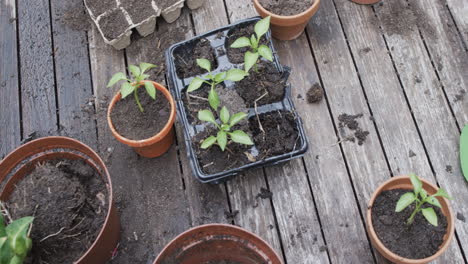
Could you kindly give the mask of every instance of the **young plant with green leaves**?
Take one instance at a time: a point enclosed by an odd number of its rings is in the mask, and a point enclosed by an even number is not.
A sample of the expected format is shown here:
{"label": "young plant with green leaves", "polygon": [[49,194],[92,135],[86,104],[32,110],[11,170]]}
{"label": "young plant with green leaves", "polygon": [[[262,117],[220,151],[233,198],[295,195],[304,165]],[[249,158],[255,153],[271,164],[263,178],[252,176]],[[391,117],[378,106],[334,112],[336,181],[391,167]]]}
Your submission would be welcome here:
{"label": "young plant with green leaves", "polygon": [[468,181],[468,125],[465,125],[460,136],[460,161],[462,173],[464,176],[466,181]]}
{"label": "young plant with green leaves", "polygon": [[244,67],[246,72],[249,72],[252,67],[255,66],[255,71],[258,71],[257,62],[261,56],[269,61],[273,61],[273,55],[271,49],[266,45],[260,45],[260,41],[262,37],[268,32],[270,24],[270,16],[264,18],[256,23],[254,29],[255,33],[250,36],[250,38],[246,37],[241,37],[236,40],[231,44],[230,48],[239,48],[250,47],[250,50],[247,51],[244,56]]}
{"label": "young plant with green leaves", "polygon": [[131,65],[128,68],[131,74],[130,78],[127,78],[126,74],[120,72],[113,75],[108,84],[107,87],[113,86],[121,81],[126,81],[121,84],[120,92],[122,100],[133,93],[135,101],[140,111],[144,113],[144,109],[140,102],[138,94],[138,88],[144,86],[148,95],[155,100],[156,98],[156,89],[151,81],[147,81],[150,75],[145,73],[147,71],[151,69],[156,67],[156,65],[142,62],[139,66]]}
{"label": "young plant with green leaves", "polygon": [[212,146],[216,143],[222,151],[224,151],[230,140],[235,143],[247,145],[254,145],[249,135],[247,135],[244,131],[240,130],[231,131],[232,127],[247,117],[247,113],[240,112],[233,115],[230,115],[229,111],[224,105],[220,111],[220,116],[221,124],[218,124],[215,118],[213,113],[209,110],[203,110],[199,111],[198,115],[198,119],[202,121],[209,122],[217,127],[218,131],[216,136],[211,136],[205,139],[201,144],[201,149],[206,149]]}
{"label": "young plant with green leaves", "polygon": [[439,201],[436,197],[443,197],[448,199],[452,199],[447,193],[444,189],[440,188],[438,190],[434,195],[428,195],[427,191],[423,189],[423,185],[421,180],[414,174],[410,174],[410,179],[413,186],[413,192],[408,192],[402,195],[398,201],[396,207],[395,212],[401,212],[406,208],[413,203],[416,203],[414,209],[407,222],[408,225],[411,225],[414,221],[415,216],[420,212],[431,225],[438,226],[438,220],[437,215],[432,207],[421,208],[427,203],[437,207],[442,208],[442,207]]}
{"label": "young plant with green leaves", "polygon": [[195,77],[191,82],[187,90],[188,93],[195,91],[202,87],[203,83],[210,85],[211,88],[208,96],[208,100],[211,107],[217,112],[220,103],[219,97],[215,89],[216,85],[217,85],[227,80],[235,82],[244,79],[244,77],[248,75],[246,72],[240,69],[232,69],[225,72],[221,72],[215,75],[211,74],[211,64],[209,60],[205,59],[197,59],[196,61],[199,67],[206,70],[209,73],[206,75],[202,77],[204,78]]}
{"label": "young plant with green leaves", "polygon": [[32,241],[29,235],[29,230],[33,221],[34,217],[26,217],[18,219],[14,221],[7,225],[5,224],[5,220],[1,212],[0,215],[0,264],[22,264],[27,256],[32,247]]}

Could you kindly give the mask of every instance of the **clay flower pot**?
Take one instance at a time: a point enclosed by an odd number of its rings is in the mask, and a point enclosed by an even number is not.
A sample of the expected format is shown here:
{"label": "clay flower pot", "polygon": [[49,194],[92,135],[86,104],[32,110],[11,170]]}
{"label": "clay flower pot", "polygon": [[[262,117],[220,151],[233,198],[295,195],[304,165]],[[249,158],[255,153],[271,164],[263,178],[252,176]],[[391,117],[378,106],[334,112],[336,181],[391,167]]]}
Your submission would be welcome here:
{"label": "clay flower pot", "polygon": [[183,233],[170,242],[162,251],[157,258],[154,264],[176,263],[181,264],[210,263],[217,263],[223,261],[232,262],[242,264],[256,264],[261,263],[278,264],[282,263],[279,257],[267,243],[254,234],[236,226],[221,224],[209,224],[193,228]]}
{"label": "clay flower pot", "polygon": [[[432,256],[422,259],[408,259],[395,254],[385,247],[378,237],[374,229],[372,221],[372,209],[374,202],[381,192],[396,189],[403,189],[414,190],[409,177],[407,176],[399,176],[392,178],[381,185],[377,189],[373,194],[369,202],[366,217],[366,226],[373,246],[387,259],[394,263],[401,264],[422,264],[431,262],[440,256],[448,247],[454,236],[454,215],[447,199],[440,197],[437,198],[442,206],[441,211],[447,219],[448,224],[446,233],[444,237],[444,240],[438,251]],[[437,192],[438,187],[421,178],[423,184],[423,188],[431,195]]]}
{"label": "clay flower pot", "polygon": [[350,0],[353,2],[360,4],[369,5],[377,3],[381,1],[382,0]]}
{"label": "clay flower pot", "polygon": [[254,5],[258,13],[263,17],[271,16],[271,29],[273,37],[274,37],[280,40],[292,40],[297,38],[301,35],[312,16],[316,13],[318,9],[320,4],[320,0],[314,0],[314,1],[311,7],[302,13],[296,15],[290,16],[282,16],[274,14],[264,8],[259,2],[259,0],[253,0]]}
{"label": "clay flower pot", "polygon": [[[162,85],[156,82],[152,82],[157,90],[162,93],[165,97],[159,97],[155,100],[161,100],[164,98],[169,101],[171,107],[169,119],[163,129],[153,136],[149,138],[141,140],[134,140],[128,139],[119,134],[113,124],[110,115],[115,105],[121,98],[120,92],[117,93],[112,100],[108,108],[107,117],[108,123],[113,135],[118,141],[131,147],[140,155],[144,157],[151,158],[158,157],[164,154],[170,148],[174,141],[174,129],[173,125],[176,117],[176,107],[175,102],[169,91]],[[143,85],[143,82],[139,83]]]}
{"label": "clay flower pot", "polygon": [[106,166],[98,154],[86,145],[76,140],[70,138],[53,136],[37,139],[23,145],[12,152],[0,162],[0,184],[3,188],[0,194],[0,200],[6,201],[15,188],[15,185],[35,168],[37,164],[60,158],[71,159],[71,160],[82,159],[97,171],[103,177],[108,189],[108,202],[109,206],[104,223],[96,239],[90,248],[74,263],[77,264],[94,264],[105,263],[111,258],[120,238],[120,220],[113,202],[113,195],[111,178]]}

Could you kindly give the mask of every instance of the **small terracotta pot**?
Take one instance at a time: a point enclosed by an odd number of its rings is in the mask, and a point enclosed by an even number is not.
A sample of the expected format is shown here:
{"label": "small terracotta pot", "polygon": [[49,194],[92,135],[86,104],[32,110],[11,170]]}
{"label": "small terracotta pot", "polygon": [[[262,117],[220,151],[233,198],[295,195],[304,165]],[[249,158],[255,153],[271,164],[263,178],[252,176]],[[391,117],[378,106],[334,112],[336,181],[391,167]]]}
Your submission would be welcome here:
{"label": "small terracotta pot", "polygon": [[113,194],[111,178],[106,166],[98,154],[86,145],[76,140],[65,137],[46,137],[31,141],[21,146],[12,152],[0,162],[0,185],[3,186],[0,196],[0,200],[4,201],[8,200],[9,195],[14,191],[16,183],[28,175],[35,168],[37,164],[60,158],[71,159],[82,159],[99,172],[107,186],[109,207],[105,221],[96,239],[90,248],[85,252],[83,256],[76,261],[75,264],[96,264],[105,263],[111,258],[120,238],[120,220],[113,202]]}
{"label": "small terracotta pot", "polygon": [[[454,218],[452,210],[447,199],[438,196],[437,198],[442,206],[441,212],[446,216],[448,224],[447,228],[447,232],[444,237],[444,240],[438,251],[433,255],[424,259],[410,259],[399,256],[395,254],[385,247],[378,237],[373,227],[371,214],[372,212],[372,207],[376,198],[379,196],[382,191],[397,189],[405,189],[412,190],[413,188],[409,176],[399,176],[398,177],[394,177],[382,184],[373,194],[368,205],[366,220],[367,229],[372,243],[377,250],[387,259],[398,264],[421,264],[430,262],[441,256],[443,252],[447,249],[454,236]],[[423,184],[423,188],[431,195],[437,192],[438,187],[421,178]]]}
{"label": "small terracotta pot", "polygon": [[186,264],[215,263],[223,261],[230,261],[241,264],[256,264],[260,263],[271,264],[281,264],[282,262],[279,257],[271,247],[263,240],[254,234],[236,226],[221,224],[209,224],[193,228],[183,233],[170,242],[162,251],[157,258],[154,264]]}
{"label": "small terracotta pot", "polygon": [[355,3],[366,5],[369,5],[377,3],[381,1],[382,0],[349,0]]}
{"label": "small terracotta pot", "polygon": [[[170,116],[166,124],[162,130],[151,138],[140,140],[134,140],[128,139],[119,134],[112,123],[111,117],[111,112],[115,105],[121,98],[120,92],[116,94],[110,103],[107,114],[108,124],[115,138],[122,143],[132,147],[140,155],[144,157],[151,158],[159,157],[168,151],[174,141],[174,129],[173,125],[176,117],[176,108],[174,100],[169,91],[162,85],[156,82],[152,82],[157,90],[160,91],[169,102],[171,106],[171,111]],[[143,82],[139,83],[143,85]],[[157,100],[162,97],[158,97]]]}
{"label": "small terracotta pot", "polygon": [[271,29],[273,37],[274,37],[280,40],[292,40],[297,38],[301,35],[312,16],[316,13],[318,9],[320,4],[320,0],[315,0],[309,9],[299,14],[291,16],[282,16],[274,14],[264,8],[259,2],[259,0],[253,0],[255,8],[262,18],[263,17],[271,16]]}

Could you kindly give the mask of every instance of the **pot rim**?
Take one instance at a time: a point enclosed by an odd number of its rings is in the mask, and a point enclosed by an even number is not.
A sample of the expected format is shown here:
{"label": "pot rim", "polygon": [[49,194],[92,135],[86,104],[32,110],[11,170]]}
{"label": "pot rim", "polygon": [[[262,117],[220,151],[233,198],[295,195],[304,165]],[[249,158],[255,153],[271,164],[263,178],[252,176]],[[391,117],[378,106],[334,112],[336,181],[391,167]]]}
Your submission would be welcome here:
{"label": "pot rim", "polygon": [[151,145],[159,141],[167,135],[170,131],[174,123],[176,115],[176,106],[173,98],[171,94],[167,88],[161,84],[154,81],[147,80],[143,80],[138,84],[143,85],[146,81],[152,82],[157,90],[161,92],[164,96],[166,100],[168,100],[171,106],[171,112],[168,120],[165,126],[157,133],[153,136],[145,139],[135,140],[129,139],[123,136],[117,131],[112,122],[111,117],[111,113],[117,102],[121,99],[121,95],[120,91],[114,96],[108,107],[107,115],[108,125],[110,128],[112,133],[117,140],[132,147],[142,147]]}
{"label": "pot rim", "polygon": [[[369,235],[374,238],[372,242],[376,243],[375,247],[384,251],[384,253],[392,258],[400,261],[404,263],[413,264],[427,263],[432,261],[439,257],[446,250],[454,236],[455,225],[453,212],[448,200],[442,197],[437,197],[445,201],[441,203],[443,208],[446,207],[449,215],[445,215],[447,219],[448,225],[447,230],[445,235],[446,237],[437,252],[431,256],[423,259],[411,259],[402,257],[394,253],[385,246],[381,241],[374,229],[372,221],[372,208],[376,198],[382,191],[387,190],[386,187],[391,183],[406,180],[410,181],[410,177],[405,175],[393,177],[382,184],[375,190],[368,204],[366,216],[367,223]],[[435,185],[424,179],[420,178],[424,185],[428,185],[437,191],[439,187]]]}
{"label": "pot rim", "polygon": [[271,12],[263,7],[259,2],[259,0],[253,0],[254,4],[257,5],[260,10],[270,16],[275,19],[288,20],[295,20],[304,16],[316,9],[320,3],[320,0],[314,0],[313,4],[306,10],[298,14],[289,16],[278,15]]}

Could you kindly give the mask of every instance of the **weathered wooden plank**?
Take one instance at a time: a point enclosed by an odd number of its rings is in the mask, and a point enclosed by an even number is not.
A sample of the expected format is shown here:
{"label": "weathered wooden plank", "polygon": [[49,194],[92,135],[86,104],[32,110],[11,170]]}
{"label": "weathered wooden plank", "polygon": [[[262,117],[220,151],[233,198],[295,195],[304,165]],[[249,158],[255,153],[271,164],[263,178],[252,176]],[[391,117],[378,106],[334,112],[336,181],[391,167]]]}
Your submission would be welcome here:
{"label": "weathered wooden plank", "polygon": [[14,0],[8,0],[0,2],[0,56],[2,59],[2,67],[0,67],[0,128],[0,136],[1,140],[0,147],[0,160],[12,150],[19,145],[21,139],[19,85],[18,64],[17,36],[16,15],[16,5]]}
{"label": "weathered wooden plank", "polygon": [[[466,191],[467,184],[461,175],[458,159],[459,132],[440,84],[432,65],[423,42],[417,28],[417,23],[410,23],[411,16],[402,16],[394,18],[395,14],[401,11],[407,13],[408,7],[406,1],[393,1],[378,5],[375,9],[389,47],[394,63],[410,105],[438,182],[446,190],[456,199],[452,204],[454,211],[462,215],[468,215],[466,206],[468,195]],[[445,254],[451,263],[464,262],[459,252],[456,243],[452,243],[449,253]],[[464,222],[457,220],[457,232],[462,246],[466,245],[467,227]],[[396,26],[392,21],[401,21]],[[392,16],[394,20],[389,19]]]}
{"label": "weathered wooden plank", "polygon": [[447,3],[446,3],[459,29],[463,39],[464,39],[465,45],[468,45],[468,15],[467,17],[468,11],[468,4],[466,1],[462,0],[446,0]]}
{"label": "weathered wooden plank", "polygon": [[57,92],[59,116],[59,123],[63,134],[80,140],[94,148],[97,146],[95,117],[93,93],[92,88],[88,49],[87,36],[86,31],[73,28],[72,22],[76,23],[79,21],[71,21],[69,17],[73,15],[78,17],[81,11],[82,17],[86,17],[83,1],[79,0],[64,1],[56,0],[51,0],[51,9],[54,47],[55,73]]}
{"label": "weathered wooden plank", "polygon": [[26,0],[17,2],[20,62],[22,109],[23,136],[25,137],[36,131],[37,136],[42,136],[53,133],[57,130],[56,102],[53,59],[53,44],[51,38],[51,32],[49,0]]}

